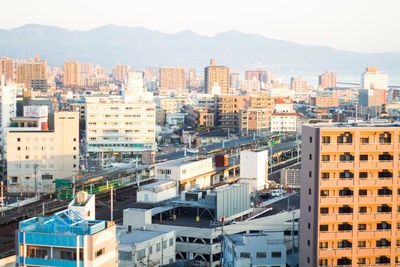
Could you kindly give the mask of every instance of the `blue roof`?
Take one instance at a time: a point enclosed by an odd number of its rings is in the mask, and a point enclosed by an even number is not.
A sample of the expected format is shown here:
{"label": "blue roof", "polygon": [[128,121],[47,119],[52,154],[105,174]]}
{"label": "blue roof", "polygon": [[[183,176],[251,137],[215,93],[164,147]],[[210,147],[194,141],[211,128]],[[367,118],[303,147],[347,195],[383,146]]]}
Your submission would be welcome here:
{"label": "blue roof", "polygon": [[48,233],[60,234],[75,235],[92,235],[103,230],[107,228],[106,221],[94,220],[85,220],[80,217],[77,213],[70,209],[67,209],[54,214],[50,217],[34,217],[30,219],[23,221],[19,223],[19,230],[25,232]]}

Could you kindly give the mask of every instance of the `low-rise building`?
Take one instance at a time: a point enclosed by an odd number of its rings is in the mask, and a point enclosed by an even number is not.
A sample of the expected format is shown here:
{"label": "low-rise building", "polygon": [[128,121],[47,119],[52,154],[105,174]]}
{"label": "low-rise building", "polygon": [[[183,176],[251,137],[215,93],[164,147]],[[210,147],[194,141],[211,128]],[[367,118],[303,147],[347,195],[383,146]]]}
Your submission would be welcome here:
{"label": "low-rise building", "polygon": [[118,266],[117,246],[116,237],[116,225],[112,222],[96,220],[84,220],[75,212],[71,208],[63,211],[56,213],[50,217],[34,217],[20,222],[16,237],[17,249],[17,265],[22,266],[100,266],[98,267]]}
{"label": "low-rise building", "polygon": [[311,106],[322,107],[338,107],[339,103],[339,98],[334,96],[330,97],[326,96],[327,97],[318,96],[314,96],[316,97],[310,97],[310,104]]}
{"label": "low-rise building", "polygon": [[167,179],[177,181],[180,185],[179,184],[180,191],[189,190],[196,187],[206,187],[211,185],[216,182],[216,177],[213,176],[214,170],[212,159],[213,158],[199,159],[188,157],[178,159],[169,161],[162,163],[157,164],[154,171],[155,175],[155,179]]}
{"label": "low-rise building", "polygon": [[250,150],[246,151],[240,151],[240,182],[249,183],[252,191],[256,191],[264,189],[265,184],[268,179],[268,150]]}
{"label": "low-rise building", "polygon": [[285,168],[281,170],[280,177],[280,184],[284,186],[295,187],[297,187],[296,188],[300,186],[300,182],[301,170],[299,169],[289,168]]}
{"label": "low-rise building", "polygon": [[224,266],[238,267],[259,266],[267,266],[286,267],[286,247],[284,239],[284,234],[282,230],[267,230],[257,233],[249,233],[228,235],[224,236],[223,259]]}
{"label": "low-rise building", "polygon": [[119,267],[129,267],[133,266],[140,267],[155,266],[153,267],[163,266],[174,263],[176,251],[175,248],[175,231],[147,230],[146,228],[138,229],[134,229],[130,226],[126,227],[118,227],[118,245]]}
{"label": "low-rise building", "polygon": [[297,114],[295,113],[273,113],[271,116],[271,132],[295,132],[297,128]]}
{"label": "low-rise building", "polygon": [[165,180],[161,180],[154,183],[143,185],[138,188],[137,195],[137,202],[153,203],[157,203],[173,198],[177,196],[177,189],[176,182],[174,181]]}

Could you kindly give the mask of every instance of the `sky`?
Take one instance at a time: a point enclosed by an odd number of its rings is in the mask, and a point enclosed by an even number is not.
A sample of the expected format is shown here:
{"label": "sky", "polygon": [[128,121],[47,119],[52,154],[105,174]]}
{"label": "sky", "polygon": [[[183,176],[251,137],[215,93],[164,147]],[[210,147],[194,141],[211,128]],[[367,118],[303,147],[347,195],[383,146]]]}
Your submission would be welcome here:
{"label": "sky", "polygon": [[400,0],[219,0],[203,0],[199,1],[191,0],[1,0],[2,12],[0,22],[0,29],[9,29],[32,23],[56,26],[71,30],[86,30],[107,24],[112,24],[120,26],[140,26],[150,29],[168,33],[173,33],[188,29],[202,35],[212,36],[220,32],[234,29],[246,33],[260,34],[266,37],[295,42],[300,44],[329,46],[336,49],[367,53],[400,51],[400,21],[398,13],[400,9]]}

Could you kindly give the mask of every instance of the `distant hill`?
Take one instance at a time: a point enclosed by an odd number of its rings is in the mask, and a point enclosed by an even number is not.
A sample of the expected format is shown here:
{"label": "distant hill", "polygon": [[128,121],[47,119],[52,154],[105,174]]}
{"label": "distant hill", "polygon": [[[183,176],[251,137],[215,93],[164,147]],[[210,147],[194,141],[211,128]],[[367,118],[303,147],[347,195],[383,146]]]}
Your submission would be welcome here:
{"label": "distant hill", "polygon": [[387,72],[398,72],[400,68],[400,52],[367,54],[336,50],[328,47],[320,46],[308,46],[295,43],[267,38],[260,35],[242,33],[234,30],[221,33],[211,37],[202,36],[188,30],[173,34],[168,34],[139,27],[123,27],[111,25],[107,25],[86,31],[69,31],[58,27],[30,24],[9,30],[0,30],[0,55],[18,59],[27,58],[37,55],[47,60],[50,65],[62,66],[64,61],[71,60],[101,64],[109,69],[117,63],[128,64],[133,68],[140,69],[151,66],[177,66],[202,68],[208,65],[211,57],[215,57],[217,64],[225,65],[237,70],[254,69],[258,67],[282,73],[310,72],[321,72],[326,69],[343,72],[361,72],[367,66],[376,66]]}

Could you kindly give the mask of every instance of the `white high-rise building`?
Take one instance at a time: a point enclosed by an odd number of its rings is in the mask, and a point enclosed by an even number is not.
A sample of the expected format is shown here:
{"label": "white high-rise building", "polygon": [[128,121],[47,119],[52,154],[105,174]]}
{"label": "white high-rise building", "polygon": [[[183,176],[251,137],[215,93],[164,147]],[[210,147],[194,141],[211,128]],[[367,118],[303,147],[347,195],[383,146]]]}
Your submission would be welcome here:
{"label": "white high-rise building", "polygon": [[143,72],[135,71],[128,71],[126,74],[125,83],[126,87],[125,90],[133,91],[138,92],[143,92],[145,86],[143,85],[145,84],[144,79],[144,74]]}
{"label": "white high-rise building", "polygon": [[95,154],[102,153],[104,157],[113,156],[133,157],[146,151],[156,149],[155,134],[155,102],[145,97],[134,100],[130,99],[126,99],[122,96],[108,96],[104,97],[94,96],[86,98],[86,126],[87,132],[86,136],[87,152],[91,154]]}
{"label": "white high-rise building", "polygon": [[362,73],[361,78],[361,89],[379,89],[388,90],[388,74],[380,72],[377,67],[368,67],[364,73]]}
{"label": "white high-rise building", "polygon": [[17,86],[11,82],[5,82],[4,76],[2,76],[0,86],[0,147],[1,151],[0,156],[2,161],[5,150],[4,145],[5,147],[5,137],[6,127],[10,126],[11,118],[16,117],[16,102]]}

